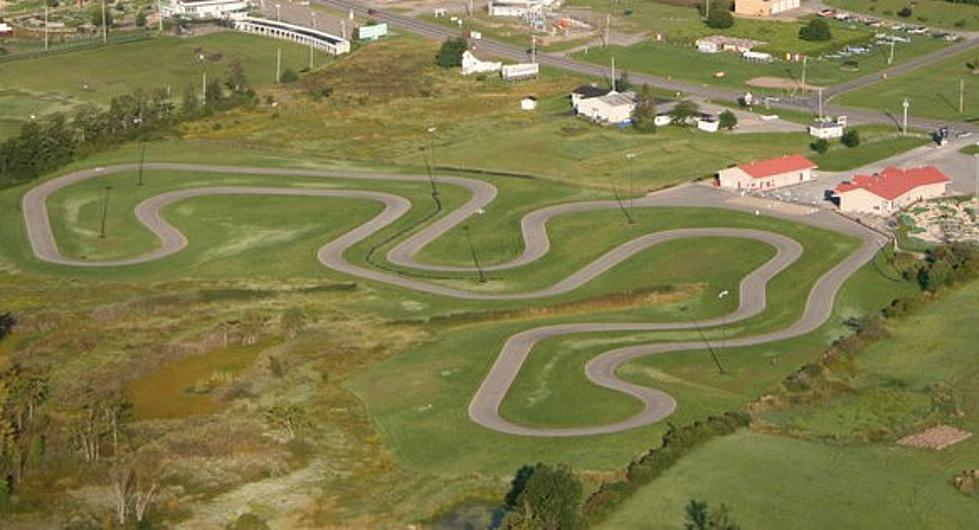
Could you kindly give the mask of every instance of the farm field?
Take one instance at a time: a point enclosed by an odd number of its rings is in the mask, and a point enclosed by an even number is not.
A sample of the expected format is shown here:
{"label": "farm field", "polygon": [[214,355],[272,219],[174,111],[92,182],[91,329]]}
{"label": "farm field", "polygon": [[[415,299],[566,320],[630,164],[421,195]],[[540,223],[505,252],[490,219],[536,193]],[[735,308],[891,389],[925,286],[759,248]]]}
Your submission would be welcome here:
{"label": "farm field", "polygon": [[[833,100],[837,104],[882,110],[897,116],[901,115],[903,98],[907,97],[910,102],[909,112],[914,115],[937,119],[971,122],[979,118],[979,81],[970,69],[969,64],[975,64],[977,54],[973,51],[956,55],[942,61],[843,95]],[[959,113],[959,82],[964,81],[964,112]]]}
{"label": "farm field", "polygon": [[[796,433],[791,438],[747,431],[709,443],[645,489],[602,527],[673,528],[682,520],[682,505],[691,497],[732,505],[738,521],[753,528],[826,528],[859,528],[900,526],[906,528],[968,528],[979,514],[975,499],[957,491],[950,483],[952,477],[973,466],[979,446],[975,437],[940,452],[893,446],[895,435],[920,420],[920,412],[911,405],[921,400],[898,400],[886,393],[920,394],[928,409],[930,388],[937,386],[950,389],[964,413],[958,426],[975,432],[977,396],[972,381],[978,368],[974,353],[975,335],[973,309],[979,301],[979,283],[973,282],[931,305],[891,331],[892,335],[859,354],[860,370],[853,392],[827,404],[791,408],[774,420]],[[810,517],[797,518],[815,496],[845,510],[845,520],[838,511],[813,510]],[[862,443],[847,439],[862,431],[886,428],[884,442]],[[759,488],[773,493],[769,495],[753,495]],[[880,498],[891,498],[898,502],[878,503]],[[915,484],[910,490],[900,485]],[[860,509],[875,504],[874,510]]]}

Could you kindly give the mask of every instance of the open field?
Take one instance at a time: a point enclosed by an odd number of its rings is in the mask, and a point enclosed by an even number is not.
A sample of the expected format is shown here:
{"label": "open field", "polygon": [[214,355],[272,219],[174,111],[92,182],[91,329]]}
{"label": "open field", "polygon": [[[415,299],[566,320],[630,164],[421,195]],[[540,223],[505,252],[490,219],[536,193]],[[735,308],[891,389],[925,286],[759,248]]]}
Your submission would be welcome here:
{"label": "open field", "polygon": [[905,23],[954,30],[969,30],[974,31],[979,29],[979,10],[974,4],[940,1],[916,2],[912,4],[912,15],[906,19],[896,15],[900,10],[909,6],[909,2],[901,0],[828,0],[827,4],[847,12],[864,13]]}
{"label": "open field", "polygon": [[[730,504],[739,523],[754,528],[884,528],[968,528],[979,514],[975,499],[958,492],[950,483],[953,476],[974,466],[979,444],[974,437],[940,452],[892,446],[894,434],[916,423],[930,407],[930,394],[935,387],[949,389],[964,412],[959,426],[974,433],[979,427],[976,417],[977,395],[973,382],[978,368],[973,349],[978,336],[974,325],[974,309],[979,301],[979,283],[974,282],[930,306],[892,330],[893,335],[859,353],[860,373],[853,394],[840,397],[827,404],[792,408],[774,419],[797,433],[791,438],[747,432],[708,443],[644,490],[608,521],[604,528],[674,528],[682,518],[682,505],[691,497]],[[866,430],[886,429],[885,442],[870,444],[846,440]],[[815,498],[819,503],[838,507],[832,510],[811,509]],[[841,439],[844,443],[823,442],[818,439]],[[896,502],[879,502],[886,498]]]}
{"label": "open field", "polygon": [[[0,132],[13,127],[10,123],[24,123],[33,115],[40,116],[56,110],[67,110],[82,103],[108,104],[112,97],[129,93],[136,89],[151,90],[159,89],[170,90],[177,100],[189,86],[199,91],[204,72],[210,80],[227,78],[229,65],[238,60],[251,82],[258,87],[271,85],[274,81],[277,48],[282,48],[282,67],[297,70],[308,66],[308,50],[300,45],[230,32],[221,32],[194,38],[158,37],[152,39],[36,58],[0,62],[0,123],[5,124]],[[165,65],[160,68],[145,68],[147,64]],[[321,55],[318,62],[326,62],[327,56]]]}
{"label": "open field", "polygon": [[[906,96],[910,101],[909,112],[913,115],[930,118],[972,122],[979,118],[979,80],[968,65],[977,63],[977,52],[971,51],[951,57],[945,60],[846,94],[833,100],[837,104],[883,110],[895,116],[901,116],[902,102]],[[960,82],[964,82],[964,112],[959,113],[959,96]],[[967,7],[979,9],[976,5]]]}

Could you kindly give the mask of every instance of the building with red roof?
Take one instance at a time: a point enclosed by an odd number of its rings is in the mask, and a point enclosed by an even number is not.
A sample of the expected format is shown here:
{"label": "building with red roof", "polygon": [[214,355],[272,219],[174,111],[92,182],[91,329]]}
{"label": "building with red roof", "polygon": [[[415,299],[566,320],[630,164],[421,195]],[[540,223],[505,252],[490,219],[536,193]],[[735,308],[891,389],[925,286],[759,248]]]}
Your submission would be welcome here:
{"label": "building with red roof", "polygon": [[840,209],[845,212],[866,213],[880,215],[889,215],[915,202],[938,197],[946,193],[950,178],[934,167],[927,166],[918,168],[904,169],[889,167],[873,175],[856,175],[849,181],[839,184],[834,190],[840,202]]}
{"label": "building with red roof", "polygon": [[734,166],[721,170],[717,176],[718,183],[721,187],[741,190],[756,191],[772,189],[812,180],[812,169],[817,167],[813,162],[801,155],[787,155],[781,157]]}

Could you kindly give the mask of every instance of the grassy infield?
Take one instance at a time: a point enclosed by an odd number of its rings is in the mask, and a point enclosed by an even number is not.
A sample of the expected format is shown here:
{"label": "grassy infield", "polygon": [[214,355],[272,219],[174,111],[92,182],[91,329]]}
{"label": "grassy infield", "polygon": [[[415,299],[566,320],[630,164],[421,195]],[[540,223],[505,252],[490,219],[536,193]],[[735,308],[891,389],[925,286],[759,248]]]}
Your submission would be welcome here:
{"label": "grassy infield", "polygon": [[[742,241],[706,240],[671,243],[641,254],[580,291],[545,302],[553,305],[639,288],[672,286],[680,295],[663,294],[656,304],[621,307],[612,304],[517,320],[495,320],[488,309],[539,308],[541,302],[478,304],[453,301],[371,285],[373,296],[358,298],[356,309],[409,325],[430,316],[465,314],[474,324],[421,324],[432,334],[429,343],[367,368],[350,379],[346,385],[360,396],[394,454],[409,469],[450,476],[478,472],[504,476],[523,463],[539,460],[573,462],[582,470],[606,470],[622,466],[631,456],[653,444],[665,427],[659,425],[598,439],[536,440],[497,435],[472,425],[465,416],[466,404],[507,336],[526,327],[575,320],[680,320],[679,306],[688,304],[695,319],[729,311],[735,299],[718,305],[715,292],[735,286],[738,279],[771,252],[763,246]],[[375,208],[340,200],[220,198],[196,199],[169,208],[164,214],[190,235],[191,246],[182,253],[157,263],[123,269],[71,271],[33,262],[23,235],[17,204],[23,188],[0,191],[0,267],[8,271],[25,270],[37,278],[65,278],[77,286],[96,286],[110,293],[113,285],[152,280],[291,277],[331,281],[350,280],[321,268],[310,259],[319,245],[370,216]],[[780,327],[796,318],[811,281],[853,248],[852,240],[783,222],[730,213],[668,209],[639,212],[640,225],[630,232],[618,212],[599,212],[576,219],[558,219],[550,229],[556,245],[551,255],[520,273],[494,273],[489,288],[521,290],[550,283],[639,231],[684,226],[760,226],[792,236],[806,245],[805,258],[773,282],[770,293],[771,307],[763,316],[727,328],[723,335],[710,331],[712,340]],[[892,284],[869,267],[848,283],[832,320],[817,333],[781,344],[721,353],[732,375],[716,376],[703,351],[636,361],[622,370],[629,378],[663,387],[681,403],[675,421],[693,420],[711,412],[737,407],[783,377],[787,371],[818,354],[828,340],[840,332],[841,318],[876,308],[908,286]],[[589,386],[582,380],[581,363],[603,348],[638,340],[695,339],[691,332],[639,336],[593,336],[546,344],[533,356],[504,407],[508,417],[543,424],[578,424],[628,415],[636,405],[629,400]],[[102,181],[79,185],[52,198],[52,213],[65,252],[94,257],[120,256],[152,246],[151,237],[133,224],[131,208],[141,198],[165,189],[204,184],[281,184],[281,179],[149,172],[146,187],[136,188],[133,174],[108,177],[116,185],[109,212],[109,238],[94,237]],[[520,250],[513,237],[521,214],[545,204],[608,196],[606,192],[537,181],[490,178],[502,190],[499,200],[473,228],[473,236],[487,262],[507,258]],[[201,131],[202,140],[151,145],[149,159],[292,166],[318,161],[311,156],[285,157],[229,150]],[[423,185],[344,183],[348,186],[387,190],[407,196],[419,206],[403,224],[427,214],[428,197]],[[463,235],[458,231],[432,247],[427,259],[466,262]],[[78,164],[79,168],[135,160],[135,148],[129,147]],[[685,131],[665,131],[651,142],[687,140],[692,150],[701,148]],[[684,170],[642,178],[641,185],[650,186],[680,180]],[[588,129],[583,133],[611,145],[619,132]],[[442,188],[449,207],[466,199],[460,191]],[[485,146],[498,146],[505,136],[499,126]],[[308,179],[289,179],[288,185],[323,185]],[[557,118],[547,118],[537,129],[556,128]],[[362,260],[367,244],[350,253],[353,260]],[[452,144],[439,156],[453,162]],[[464,277],[449,282],[477,287]],[[579,123],[567,119],[563,124],[577,131]],[[777,367],[770,366],[770,356],[779,356]]]}

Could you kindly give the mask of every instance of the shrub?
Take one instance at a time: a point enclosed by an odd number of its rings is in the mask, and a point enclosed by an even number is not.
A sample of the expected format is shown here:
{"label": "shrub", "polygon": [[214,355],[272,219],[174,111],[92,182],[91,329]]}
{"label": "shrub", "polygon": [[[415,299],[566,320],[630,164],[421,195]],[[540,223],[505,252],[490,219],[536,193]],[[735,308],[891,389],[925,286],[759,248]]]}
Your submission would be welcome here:
{"label": "shrub", "polygon": [[912,15],[912,11],[910,7],[906,6],[897,12],[897,15],[903,18],[907,18],[911,16]]}
{"label": "shrub", "polygon": [[828,41],[832,39],[832,34],[828,22],[820,17],[812,20],[805,26],[799,29],[799,39],[810,41]]}
{"label": "shrub", "polygon": [[298,81],[299,78],[298,74],[294,70],[287,68],[282,73],[280,77],[280,83],[292,83]]}
{"label": "shrub", "polygon": [[724,110],[719,116],[719,127],[727,130],[731,130],[737,126],[738,120],[736,116],[733,112],[729,110]]}
{"label": "shrub", "polygon": [[716,8],[711,10],[705,21],[706,25],[711,28],[720,29],[731,28],[735,23],[733,15],[726,9],[720,8]]}
{"label": "shrub", "polygon": [[436,63],[443,68],[450,68],[462,66],[462,57],[464,53],[468,48],[468,44],[466,40],[461,38],[449,38],[442,45],[436,56]]}
{"label": "shrub", "polygon": [[850,129],[845,132],[841,138],[841,143],[846,146],[851,148],[855,147],[859,145],[861,140],[859,134],[859,132],[855,129]]}
{"label": "shrub", "polygon": [[820,138],[810,143],[810,148],[820,154],[823,154],[827,152],[829,148],[829,142],[825,139]]}

